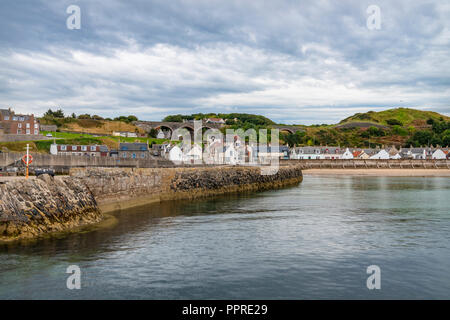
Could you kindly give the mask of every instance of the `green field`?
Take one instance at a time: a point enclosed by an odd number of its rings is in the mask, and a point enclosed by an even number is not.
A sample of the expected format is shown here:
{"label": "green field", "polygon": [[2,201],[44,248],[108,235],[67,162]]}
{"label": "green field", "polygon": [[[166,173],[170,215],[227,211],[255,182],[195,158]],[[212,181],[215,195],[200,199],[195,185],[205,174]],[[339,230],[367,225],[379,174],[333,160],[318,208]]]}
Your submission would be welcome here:
{"label": "green field", "polygon": [[167,139],[143,138],[130,138],[106,136],[98,136],[86,134],[80,134],[60,132],[51,132],[44,131],[40,132],[45,136],[47,133],[51,133],[54,139],[35,141],[5,142],[0,142],[0,150],[16,152],[21,152],[25,150],[27,144],[31,145],[29,149],[33,152],[50,153],[50,145],[56,142],[56,144],[79,145],[91,145],[89,144],[106,145],[110,149],[117,149],[119,145],[119,141],[129,143],[136,142],[149,143],[149,145],[156,144],[161,144],[168,141]]}

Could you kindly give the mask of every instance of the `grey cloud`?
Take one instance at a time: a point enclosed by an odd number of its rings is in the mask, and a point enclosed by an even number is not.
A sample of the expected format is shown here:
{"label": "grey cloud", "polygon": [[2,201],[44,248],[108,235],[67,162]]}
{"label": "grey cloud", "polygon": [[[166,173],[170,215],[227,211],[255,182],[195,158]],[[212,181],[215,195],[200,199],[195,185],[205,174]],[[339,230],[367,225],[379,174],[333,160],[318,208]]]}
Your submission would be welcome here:
{"label": "grey cloud", "polygon": [[[110,116],[131,111],[144,118],[157,119],[172,112],[183,113],[228,110],[261,113],[281,122],[333,122],[362,109],[380,109],[394,106],[427,107],[446,114],[450,112],[449,71],[450,36],[449,7],[445,2],[421,1],[299,1],[143,1],[33,1],[18,0],[0,2],[0,104],[40,113],[53,104],[61,105],[69,112],[95,112]],[[66,9],[69,4],[78,4],[82,11],[82,29],[74,31],[65,28]],[[382,30],[371,31],[366,28],[366,9],[371,3],[381,7]]]}

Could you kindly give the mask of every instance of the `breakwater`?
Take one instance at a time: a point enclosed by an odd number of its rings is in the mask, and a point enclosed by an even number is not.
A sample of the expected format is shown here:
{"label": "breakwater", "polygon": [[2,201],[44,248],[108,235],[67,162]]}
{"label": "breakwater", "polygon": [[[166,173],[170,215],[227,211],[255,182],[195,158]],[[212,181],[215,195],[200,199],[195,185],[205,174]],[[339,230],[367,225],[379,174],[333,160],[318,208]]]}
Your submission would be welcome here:
{"label": "breakwater", "polygon": [[261,175],[260,168],[254,167],[149,168],[75,168],[70,170],[70,176],[52,178],[48,176],[26,181],[22,179],[6,182],[0,185],[0,240],[34,237],[49,232],[66,230],[76,226],[98,222],[102,219],[104,213],[149,204],[154,202],[183,199],[193,199],[227,193],[266,190],[296,184],[302,181],[302,173],[300,167],[292,165],[281,166],[277,174],[271,175]]}

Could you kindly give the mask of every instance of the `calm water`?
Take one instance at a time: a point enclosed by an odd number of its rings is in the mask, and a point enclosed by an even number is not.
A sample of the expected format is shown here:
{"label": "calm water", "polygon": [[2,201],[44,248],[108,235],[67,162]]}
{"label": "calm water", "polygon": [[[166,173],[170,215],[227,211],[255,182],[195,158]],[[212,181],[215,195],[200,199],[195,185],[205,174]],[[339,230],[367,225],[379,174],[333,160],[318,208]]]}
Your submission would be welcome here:
{"label": "calm water", "polygon": [[[247,298],[270,299],[339,298],[361,299],[406,298],[450,298],[450,178],[330,177],[318,177],[306,176],[303,183],[297,187],[255,194],[230,196],[195,202],[173,202],[115,214],[118,223],[26,244],[0,245],[0,298],[53,298],[76,299],[80,298],[183,299],[238,299]],[[82,270],[82,290],[68,290],[66,286],[66,267],[77,264]],[[366,286],[366,267],[377,264],[381,269],[381,290],[368,290]]]}

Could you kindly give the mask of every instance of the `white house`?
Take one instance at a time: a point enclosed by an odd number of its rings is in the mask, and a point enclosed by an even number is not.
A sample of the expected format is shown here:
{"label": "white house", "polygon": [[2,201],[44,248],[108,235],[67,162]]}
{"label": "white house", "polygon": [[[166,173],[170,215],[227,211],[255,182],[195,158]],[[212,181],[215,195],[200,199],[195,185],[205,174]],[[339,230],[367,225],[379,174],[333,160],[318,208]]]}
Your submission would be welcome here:
{"label": "white house", "polygon": [[432,154],[432,159],[446,159],[447,155],[445,153],[442,149],[436,149]]}
{"label": "white house", "polygon": [[396,159],[394,160],[398,159],[401,159],[401,157],[400,153],[395,153],[397,154],[391,155],[390,154],[389,159]]}
{"label": "white house", "polygon": [[345,152],[341,155],[341,159],[353,159],[354,157],[352,153],[353,152],[350,152],[349,148],[346,148]]}
{"label": "white house", "polygon": [[137,133],[135,132],[123,132],[113,131],[112,136],[129,137],[137,137]]}
{"label": "white house", "polygon": [[222,125],[226,123],[224,119],[220,118],[207,118],[205,122],[207,123],[218,124]]}
{"label": "white house", "polygon": [[165,139],[165,135],[163,131],[161,130],[159,130],[157,134],[156,138],[161,139]]}
{"label": "white house", "polygon": [[50,154],[55,155],[59,154],[58,153],[58,150],[57,145],[58,144],[55,143],[51,144],[50,149]]}
{"label": "white house", "polygon": [[203,151],[202,153],[202,148],[196,144],[187,152],[185,159],[185,161],[193,162],[194,161],[198,161],[202,159]]}
{"label": "white house", "polygon": [[374,155],[371,156],[370,159],[389,159],[389,154],[386,150],[382,149],[379,152]]}
{"label": "white house", "polygon": [[236,149],[233,144],[229,144],[226,148],[226,149],[224,153],[224,160],[225,164],[229,164],[234,165],[237,163],[238,159],[238,153],[236,150]]}
{"label": "white house", "polygon": [[183,160],[183,153],[180,147],[176,146],[174,146],[169,152],[169,160],[176,162],[177,162],[181,163]]}
{"label": "white house", "polygon": [[324,159],[324,155],[319,147],[298,147],[300,148],[295,148],[291,151],[291,155],[290,158],[293,159]]}
{"label": "white house", "polygon": [[426,152],[425,148],[412,148],[411,151],[411,155],[413,159],[426,159]]}

